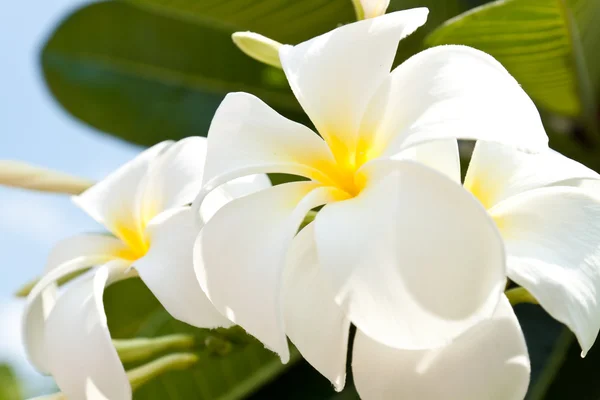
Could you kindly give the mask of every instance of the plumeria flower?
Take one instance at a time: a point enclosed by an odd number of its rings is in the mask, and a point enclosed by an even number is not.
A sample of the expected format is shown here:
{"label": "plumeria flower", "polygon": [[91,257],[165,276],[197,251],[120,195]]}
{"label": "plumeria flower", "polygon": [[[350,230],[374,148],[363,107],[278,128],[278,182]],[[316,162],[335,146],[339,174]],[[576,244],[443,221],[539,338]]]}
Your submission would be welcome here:
{"label": "plumeria flower", "polygon": [[[113,234],[82,234],[62,241],[52,251],[47,262],[45,274],[29,295],[24,317],[25,346],[32,364],[42,372],[52,374],[65,397],[75,399],[131,399],[131,388],[126,373],[112,344],[102,301],[105,286],[138,274],[162,304],[174,317],[192,325],[209,328],[232,325],[211,304],[200,288],[194,274],[192,256],[193,243],[199,230],[189,206],[201,185],[206,144],[205,138],[193,137],[175,143],[163,142],[147,150],[74,199],[75,203]],[[201,211],[206,219],[231,198],[270,186],[267,176],[261,175],[234,182],[216,192]],[[56,281],[71,274],[94,266],[92,271],[73,282],[58,297]]]}
{"label": "plumeria flower", "polygon": [[[513,78],[490,56],[469,47],[447,46],[434,48],[418,53],[390,73],[398,42],[425,22],[428,9],[419,8],[352,23],[295,46],[281,46],[279,56],[289,84],[321,137],[306,127],[282,117],[257,98],[246,93],[230,93],[221,104],[210,126],[203,188],[193,205],[199,208],[210,191],[235,178],[263,172],[278,172],[302,176],[309,179],[272,187],[226,204],[203,228],[195,244],[194,263],[200,284],[216,308],[280,355],[284,363],[289,357],[286,333],[304,354],[315,353],[325,364],[332,355],[322,341],[298,342],[308,328],[327,336],[329,324],[337,324],[341,318],[356,325],[361,334],[384,346],[407,350],[422,350],[445,345],[467,332],[477,323],[492,318],[501,298],[506,280],[504,244],[496,226],[483,207],[459,185],[456,138],[496,141],[534,152],[547,147],[547,138],[535,106]],[[326,285],[333,294],[337,307],[325,307],[313,302],[311,289],[291,299],[284,286],[285,264],[304,263],[289,250],[299,240],[296,233],[307,212],[324,204],[313,222],[311,245]],[[321,324],[291,323],[283,308],[309,307]],[[340,337],[331,337],[336,351],[345,343]],[[287,278],[292,281],[304,279],[300,275]],[[325,373],[334,382],[341,380]]]}
{"label": "plumeria flower", "polygon": [[499,144],[478,142],[473,153],[463,186],[474,195],[488,211],[498,227],[506,244],[508,276],[512,280],[527,289],[550,315],[570,328],[576,335],[584,356],[595,342],[600,325],[600,174],[550,149],[537,154],[527,154]]}

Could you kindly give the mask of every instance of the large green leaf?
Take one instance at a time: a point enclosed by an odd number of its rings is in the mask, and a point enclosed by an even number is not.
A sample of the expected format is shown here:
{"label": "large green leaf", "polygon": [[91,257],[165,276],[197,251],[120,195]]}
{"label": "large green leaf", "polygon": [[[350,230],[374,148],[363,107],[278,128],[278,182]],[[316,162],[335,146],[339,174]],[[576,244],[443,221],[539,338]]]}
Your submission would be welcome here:
{"label": "large green leaf", "polygon": [[600,92],[600,59],[597,55],[600,44],[600,1],[594,0],[502,0],[485,5],[454,18],[434,31],[427,39],[427,45],[454,44],[464,44],[480,49],[494,56],[509,70],[538,104],[547,110],[570,116],[583,116],[591,127],[595,126],[596,101]]}
{"label": "large green leaf", "polygon": [[[44,47],[42,54],[42,63],[45,79],[53,95],[73,115],[100,130],[139,144],[149,145],[166,138],[176,139],[192,135],[205,135],[214,112],[225,93],[233,91],[245,91],[255,94],[289,118],[307,121],[281,71],[261,64],[247,57],[233,45],[230,36],[233,31],[252,30],[286,43],[297,43],[352,21],[354,17],[352,2],[347,0],[130,0],[98,3],[84,7],[67,18],[56,30]],[[419,50],[425,34],[440,23],[466,9],[475,0],[391,0],[390,11],[420,6],[430,6],[430,22],[401,44],[397,63]]]}
{"label": "large green leaf", "polygon": [[275,354],[265,349],[261,343],[247,335],[239,327],[226,330],[210,330],[194,328],[172,318],[139,279],[132,279],[115,284],[108,288],[104,296],[104,301],[110,330],[113,338],[153,337],[176,333],[189,333],[197,339],[194,351],[199,357],[198,363],[190,370],[169,372],[146,384],[136,391],[134,397],[138,399],[238,399],[246,397],[273,379],[299,358],[297,352],[293,352],[292,362],[286,366],[282,364]]}
{"label": "large green leaf", "polygon": [[141,144],[152,144],[167,137],[179,138],[191,135],[205,135],[215,109],[226,92],[242,90],[255,94],[284,112],[299,112],[299,106],[289,90],[282,72],[253,61],[235,48],[230,39],[230,31],[217,30],[210,24],[203,25],[155,14],[122,2],[106,2],[91,5],[76,12],[63,23],[46,45],[42,55],[43,71],[49,88],[62,105],[74,115],[99,129]]}
{"label": "large green leaf", "polygon": [[224,32],[231,33],[235,31],[246,30],[257,32],[283,43],[296,44],[309,38],[326,32],[334,28],[341,23],[347,23],[355,19],[353,7],[350,0],[305,0],[301,1],[293,0],[123,0],[150,10],[155,13],[176,18],[182,21],[192,21],[199,25],[208,26]]}

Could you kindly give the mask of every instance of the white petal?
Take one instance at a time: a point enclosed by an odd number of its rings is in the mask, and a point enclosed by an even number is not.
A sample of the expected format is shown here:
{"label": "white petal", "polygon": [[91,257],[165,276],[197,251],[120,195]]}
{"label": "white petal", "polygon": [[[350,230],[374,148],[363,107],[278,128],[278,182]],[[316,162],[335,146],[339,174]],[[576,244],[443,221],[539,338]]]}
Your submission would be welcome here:
{"label": "white petal", "polygon": [[320,133],[332,148],[345,148],[347,154],[353,154],[356,138],[362,117],[369,100],[382,81],[389,75],[399,42],[403,38],[412,33],[426,21],[428,12],[427,8],[415,8],[345,25],[296,46],[281,46],[280,51],[280,59],[291,87],[300,103]]}
{"label": "white petal", "polygon": [[140,188],[151,163],[172,143],[167,141],[158,144],[144,151],[132,160],[128,162],[86,191],[80,195],[73,197],[73,201],[91,216],[117,236],[126,241],[133,235],[141,235],[140,206]]}
{"label": "white petal", "polygon": [[[212,191],[200,202],[194,203],[193,211],[194,215],[200,212],[200,218],[203,224],[207,221],[223,206],[234,199],[239,198],[258,191],[271,187],[271,183],[267,175],[263,174],[258,174],[241,177],[220,186]],[[199,205],[199,211],[197,208]]]}
{"label": "white petal", "polygon": [[46,320],[50,312],[56,303],[57,293],[57,284],[51,284],[34,298],[28,301],[23,312],[22,325],[23,342],[29,362],[40,372],[46,374],[50,373],[44,348],[45,326]]}
{"label": "white petal", "polygon": [[357,390],[362,399],[449,399],[472,400],[492,399],[505,400],[522,400],[526,393],[529,381],[530,367],[526,344],[517,319],[507,300],[503,298],[492,320],[484,321],[470,329],[447,346],[439,349],[414,351],[389,348],[381,344],[358,331],[354,343],[352,369]]}
{"label": "white petal", "polygon": [[360,3],[363,9],[365,19],[366,18],[373,18],[385,14],[390,1],[388,0],[360,0]]}
{"label": "white petal", "polygon": [[166,211],[153,220],[148,227],[151,246],[147,254],[133,264],[143,281],[172,316],[191,325],[203,328],[210,328],[230,326],[230,322],[215,309],[202,290],[196,278],[193,263],[193,250],[194,242],[199,232],[190,207]]}
{"label": "white petal", "polygon": [[51,251],[46,263],[44,272],[48,273],[65,263],[77,260],[89,266],[96,264],[105,262],[118,257],[128,249],[119,239],[109,235],[89,233],[91,234],[81,234],[61,240]]}
{"label": "white petal", "polygon": [[361,127],[364,142],[370,143],[368,159],[373,159],[382,154],[390,156],[412,145],[436,139],[448,138],[485,140],[499,142],[534,151],[546,148],[548,140],[535,105],[510,74],[492,57],[480,51],[468,47],[451,45],[431,48],[413,56],[394,70],[387,81],[383,83],[371,101]]}
{"label": "white petal", "polygon": [[83,234],[60,241],[51,251],[45,269],[45,274],[32,290],[29,296],[23,314],[23,331],[25,348],[30,362],[41,372],[48,372],[42,348],[42,343],[45,332],[45,320],[52,308],[56,298],[56,288],[55,281],[73,272],[116,259],[125,248],[121,241],[111,236],[99,234]]}
{"label": "white petal", "polygon": [[143,183],[141,218],[143,227],[155,216],[168,209],[180,207],[191,203],[201,188],[206,154],[207,140],[201,137],[189,137],[179,141],[168,148],[152,163]]}
{"label": "white petal", "polygon": [[278,353],[285,363],[289,357],[282,319],[282,301],[280,294],[285,259],[288,248],[307,211],[337,197],[336,189],[323,187],[313,182],[294,182],[273,187],[228,203],[211,218],[201,231],[194,248],[194,264],[197,276],[203,289],[218,310],[258,339],[270,349]]}
{"label": "white petal", "polygon": [[484,204],[485,208],[490,208],[499,202],[512,196],[528,190],[550,185],[571,179],[600,178],[596,172],[575,161],[570,159],[551,149],[535,154],[519,151],[509,146],[486,142],[478,142],[475,147],[465,180],[465,188],[475,195]]}
{"label": "white petal", "polygon": [[527,289],[551,316],[567,325],[576,334],[584,356],[593,344],[600,328],[600,241],[600,199],[576,188],[562,187],[548,187],[529,191],[499,203],[489,212],[498,225],[506,243],[508,259],[508,274],[511,279]]}
{"label": "white petal", "polygon": [[319,267],[314,240],[314,227],[311,223],[301,231],[293,241],[288,254],[284,280],[283,294],[285,301],[285,330],[290,339],[306,360],[323,375],[331,381],[337,391],[343,390],[346,373],[346,358],[350,323],[339,306],[335,303],[333,292]]}
{"label": "white petal", "polygon": [[48,317],[46,328],[45,347],[50,370],[57,384],[66,397],[71,399],[108,399],[112,400],[131,399],[131,388],[125,371],[113,346],[108,328],[102,300],[104,289],[108,282],[123,273],[125,265],[115,265],[114,261],[112,266],[107,265],[80,280],[74,282],[60,297]]}
{"label": "white petal", "polygon": [[408,349],[420,349],[443,345],[480,320],[492,315],[505,284],[505,258],[502,240],[493,222],[481,205],[459,185],[438,172],[412,161],[395,161],[396,169],[377,181],[369,183],[356,198],[328,205],[319,212],[315,220],[316,242],[321,266],[331,278],[336,294],[336,302],[345,309],[351,321],[366,334],[389,346]]}
{"label": "white petal", "polygon": [[329,178],[322,173],[318,168],[330,165],[334,162],[330,151],[325,142],[309,129],[280,115],[256,97],[245,93],[229,93],[219,107],[212,121],[208,136],[208,148],[204,179],[204,190],[208,192],[218,186],[239,177],[258,173],[277,172],[304,176],[317,180],[328,182]]}
{"label": "white petal", "polygon": [[461,173],[459,149],[457,140],[453,139],[437,140],[417,145],[402,151],[391,158],[394,160],[399,160],[403,159],[416,161],[440,172],[448,177],[457,183],[461,183]]}

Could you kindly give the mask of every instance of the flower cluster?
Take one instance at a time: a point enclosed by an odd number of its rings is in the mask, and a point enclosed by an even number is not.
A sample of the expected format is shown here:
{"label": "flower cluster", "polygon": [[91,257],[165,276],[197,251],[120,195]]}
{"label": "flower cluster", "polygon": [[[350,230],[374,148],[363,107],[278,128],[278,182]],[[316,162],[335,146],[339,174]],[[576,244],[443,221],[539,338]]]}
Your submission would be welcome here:
{"label": "flower cluster", "polygon": [[[398,42],[426,22],[428,9],[419,8],[378,16],[347,25],[295,46],[278,46],[279,60],[294,94],[319,133],[285,118],[250,93],[229,93],[216,112],[206,139],[196,137],[154,146],[81,195],[74,201],[113,234],[83,234],[60,243],[49,257],[45,275],[30,294],[24,320],[26,346],[31,360],[39,370],[52,374],[61,390],[70,398],[130,399],[132,389],[111,341],[102,304],[103,289],[111,283],[138,275],[173,317],[203,329],[239,325],[288,362],[288,337],[307,360],[340,391],[345,383],[347,349],[351,324],[355,326],[352,367],[357,390],[363,398],[468,399],[523,399],[528,386],[530,365],[523,334],[504,292],[508,279],[528,290],[548,313],[574,331],[585,354],[592,347],[600,328],[600,200],[597,173],[549,149],[547,137],[534,104],[503,66],[487,54],[461,45],[426,49],[392,70]],[[463,184],[457,139],[477,140]],[[265,173],[301,175],[306,180],[272,186]],[[92,268],[58,295],[56,282],[63,276]],[[320,207],[313,221],[298,231],[308,212]]]}

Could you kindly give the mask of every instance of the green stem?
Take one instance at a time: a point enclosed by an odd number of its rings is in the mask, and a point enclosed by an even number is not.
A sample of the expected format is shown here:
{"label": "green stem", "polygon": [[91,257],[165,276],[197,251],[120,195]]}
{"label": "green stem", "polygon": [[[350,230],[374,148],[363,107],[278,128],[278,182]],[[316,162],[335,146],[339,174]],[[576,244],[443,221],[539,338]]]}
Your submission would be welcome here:
{"label": "green stem", "polygon": [[[23,285],[15,294],[15,296],[20,297],[27,297],[34,287],[39,282],[41,278],[36,278]],[[74,279],[89,270],[89,268],[87,269],[79,270],[63,276],[56,281],[59,286],[64,284]]]}
{"label": "green stem", "polygon": [[359,21],[364,19],[364,10],[363,8],[360,0],[352,0],[355,10],[357,19]]}
{"label": "green stem", "polygon": [[126,372],[133,390],[137,389],[146,383],[166,372],[174,370],[183,370],[188,368],[195,364],[198,360],[198,356],[191,353],[180,353],[176,354],[170,354]]}
{"label": "green stem", "polygon": [[511,289],[505,292],[505,294],[509,300],[512,306],[514,306],[517,304],[523,303],[538,304],[538,302],[526,289],[522,287]]}
{"label": "green stem", "polygon": [[194,346],[194,337],[190,335],[180,334],[173,334],[155,338],[114,339],[112,342],[120,358],[123,363],[146,360],[160,353],[170,350],[185,350]]}

